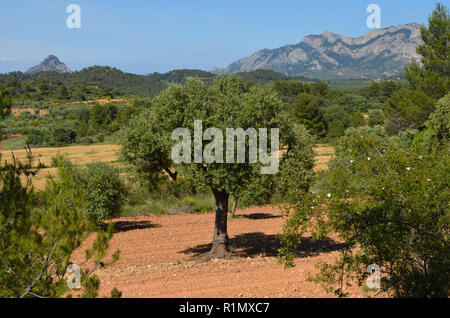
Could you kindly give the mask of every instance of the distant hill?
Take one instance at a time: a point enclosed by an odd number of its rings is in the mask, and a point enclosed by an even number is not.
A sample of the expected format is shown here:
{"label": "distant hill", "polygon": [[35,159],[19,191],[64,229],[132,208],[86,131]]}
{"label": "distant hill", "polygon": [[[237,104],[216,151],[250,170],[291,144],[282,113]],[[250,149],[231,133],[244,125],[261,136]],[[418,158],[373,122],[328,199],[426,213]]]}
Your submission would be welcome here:
{"label": "distant hill", "polygon": [[55,56],[53,55],[48,55],[42,62],[35,66],[29,69],[24,73],[31,74],[42,72],[52,72],[50,71],[61,73],[71,73],[71,70]]}
{"label": "distant hill", "polygon": [[[50,71],[30,73],[14,72],[6,74],[0,74],[0,82],[7,82],[16,81],[20,83],[29,82],[38,82],[43,80],[48,81],[59,82],[67,86],[95,86],[104,89],[113,90],[122,94],[130,94],[146,96],[155,96],[165,88],[170,83],[182,83],[189,77],[197,77],[209,84],[211,84],[217,74],[200,70],[174,70],[167,73],[154,73],[147,75],[141,75],[124,72],[118,69],[107,66],[91,66],[75,72],[67,73],[63,73],[55,71]],[[287,80],[308,80],[301,77],[295,78],[291,78],[280,73],[268,70],[257,70],[238,74],[246,81],[251,81],[257,83],[272,83],[276,81]]]}
{"label": "distant hill", "polygon": [[59,82],[66,86],[95,86],[104,89],[113,90],[122,94],[131,94],[147,96],[153,96],[159,93],[165,86],[165,84],[150,76],[133,74],[124,72],[118,69],[107,66],[92,66],[70,73],[63,73],[52,71],[33,73],[12,72],[7,74],[0,74],[0,82],[17,81],[20,83],[27,82],[37,82],[48,81]]}
{"label": "distant hill", "polygon": [[216,75],[216,74],[209,72],[201,70],[182,69],[178,70],[173,70],[167,73],[154,73],[147,75],[155,80],[162,81],[166,81],[172,83],[181,83],[187,79],[185,78],[192,77],[196,77],[204,80],[210,82]]}
{"label": "distant hill", "polygon": [[320,35],[308,35],[297,45],[288,45],[275,49],[265,49],[257,52],[250,56],[231,63],[227,68],[221,69],[216,68],[211,71],[218,74],[226,74],[246,72],[263,69],[276,71],[288,76],[305,76],[322,80],[343,79],[372,79],[392,77],[398,77],[402,75],[404,66],[408,64],[413,60],[419,60],[420,56],[416,52],[417,46],[422,43],[419,24],[411,23],[372,31],[361,37],[351,38],[336,34],[327,31]]}

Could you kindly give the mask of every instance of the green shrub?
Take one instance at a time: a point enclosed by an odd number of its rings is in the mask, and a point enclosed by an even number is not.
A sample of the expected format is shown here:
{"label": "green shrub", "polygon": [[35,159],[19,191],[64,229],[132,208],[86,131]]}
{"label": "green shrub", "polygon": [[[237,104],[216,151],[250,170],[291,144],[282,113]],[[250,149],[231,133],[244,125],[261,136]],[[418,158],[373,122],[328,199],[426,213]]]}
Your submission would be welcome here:
{"label": "green shrub", "polygon": [[338,138],[342,136],[345,132],[345,127],[341,120],[337,119],[335,119],[330,123],[327,137],[329,141],[333,141]]}
{"label": "green shrub", "polygon": [[2,119],[10,115],[11,113],[11,109],[12,101],[8,94],[2,89],[0,89],[0,119]]}
{"label": "green shrub", "polygon": [[52,131],[52,143],[56,145],[69,144],[74,143],[76,139],[77,135],[77,132],[73,130],[65,128],[57,128]]}
{"label": "green shrub", "polygon": [[119,216],[127,196],[127,190],[123,180],[121,178],[119,169],[113,167],[108,164],[99,162],[89,164],[83,169],[79,169],[78,176],[82,185],[86,192],[86,199],[88,203],[86,209],[86,218],[99,224],[104,220]]}
{"label": "green shrub", "polygon": [[95,142],[94,141],[92,138],[92,137],[87,136],[81,139],[81,143],[85,145],[89,145]]}
{"label": "green shrub", "polygon": [[366,269],[372,264],[379,265],[381,272],[381,291],[396,297],[448,297],[450,285],[450,270],[449,263],[450,247],[448,240],[450,186],[448,177],[450,160],[449,148],[445,147],[438,152],[429,152],[411,148],[402,148],[401,144],[389,142],[389,138],[384,137],[380,126],[372,128],[349,129],[336,149],[336,158],[330,166],[329,181],[322,184],[327,195],[312,194],[300,197],[286,224],[281,240],[282,244],[281,255],[288,265],[292,265],[302,232],[309,227],[312,231],[313,238],[325,238],[333,234],[337,235],[342,243],[341,258],[334,264],[321,264],[319,274],[312,279],[340,296],[346,295],[343,290],[345,278],[356,277],[362,284],[367,277]]}
{"label": "green shrub", "polygon": [[71,160],[67,157],[58,153],[57,155],[52,157],[51,160],[51,167],[71,167],[72,165]]}
{"label": "green shrub", "polygon": [[373,127],[377,125],[384,125],[384,116],[381,110],[379,109],[372,109],[374,110],[370,110],[368,116],[368,123],[370,127]]}
{"label": "green shrub", "polygon": [[46,137],[43,131],[35,129],[31,129],[27,132],[26,137],[26,142],[27,144],[36,146],[37,145],[41,145],[45,143],[46,141]]}

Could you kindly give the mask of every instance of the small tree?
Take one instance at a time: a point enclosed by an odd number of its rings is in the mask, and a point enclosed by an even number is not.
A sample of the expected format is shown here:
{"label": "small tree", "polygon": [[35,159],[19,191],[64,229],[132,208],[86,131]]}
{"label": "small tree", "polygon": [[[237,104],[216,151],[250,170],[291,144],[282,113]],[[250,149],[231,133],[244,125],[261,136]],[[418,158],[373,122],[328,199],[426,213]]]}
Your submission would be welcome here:
{"label": "small tree", "polygon": [[[213,86],[209,86],[197,79],[189,79],[185,85],[173,84],[153,100],[151,109],[145,111],[131,121],[129,125],[122,133],[121,159],[132,165],[137,173],[151,184],[160,184],[163,175],[168,175],[174,183],[178,177],[193,184],[197,188],[210,188],[216,200],[216,212],[213,241],[210,257],[229,257],[229,242],[227,230],[227,216],[230,193],[238,197],[242,189],[252,189],[252,185],[260,182],[263,177],[260,170],[265,166],[260,163],[249,163],[248,156],[250,144],[248,137],[242,144],[246,151],[245,163],[236,163],[237,144],[235,137],[222,149],[220,137],[216,134],[213,141],[205,147],[205,153],[209,148],[212,155],[226,158],[226,148],[233,146],[233,163],[221,162],[215,159],[209,163],[195,160],[197,146],[203,147],[203,139],[211,139],[201,135],[196,147],[196,141],[189,143],[188,149],[183,149],[183,156],[192,163],[174,163],[171,158],[172,149],[176,142],[171,139],[172,133],[176,128],[186,128],[192,133],[195,120],[202,120],[203,130],[216,127],[224,137],[228,128],[246,130],[250,128],[279,128],[281,143],[285,149],[281,161],[279,180],[280,189],[288,189],[288,175],[301,179],[305,184],[296,191],[304,190],[310,182],[313,164],[312,139],[304,127],[291,122],[285,114],[281,112],[281,102],[275,93],[259,86],[247,87],[239,76],[220,76],[215,79]],[[272,135],[268,132],[268,144],[272,141]]]}
{"label": "small tree", "polygon": [[450,137],[450,94],[448,94],[438,101],[436,107],[436,111],[430,115],[429,120],[424,125],[428,128],[417,138],[416,143],[419,143],[426,147],[435,147],[440,148],[448,144]]}
{"label": "small tree", "polygon": [[384,125],[384,116],[381,110],[377,109],[372,109],[374,110],[370,110],[368,116],[368,123],[370,127],[375,127],[373,126],[380,125],[380,126]]}
{"label": "small tree", "polygon": [[0,89],[0,119],[2,119],[10,115],[11,113],[11,107],[12,101],[11,99],[3,89]]}
{"label": "small tree", "polygon": [[405,90],[398,91],[389,101],[389,104],[385,111],[391,115],[390,120],[397,120],[399,126],[403,129],[418,129],[422,128],[429,115],[435,110],[435,106],[436,100],[432,98],[422,91],[414,90]]}
{"label": "small tree", "polygon": [[77,135],[77,132],[71,129],[65,128],[55,128],[52,132],[52,143],[56,145],[69,144],[74,143],[76,139]]}
{"label": "small tree", "polygon": [[323,114],[315,97],[306,93],[301,93],[296,97],[294,102],[292,106],[292,113],[294,117],[299,123],[304,125],[311,133],[319,137],[323,137],[325,133],[325,125],[323,117]]}
{"label": "small tree", "polygon": [[328,130],[328,134],[327,136],[329,141],[333,141],[338,138],[344,135],[345,131],[345,129],[344,125],[341,120],[337,119],[334,119],[329,125]]}
{"label": "small tree", "polygon": [[75,176],[79,181],[86,194],[86,199],[87,205],[85,211],[85,215],[87,219],[97,224],[101,224],[103,220],[119,216],[123,205],[126,199],[127,191],[126,187],[120,175],[120,172],[118,168],[113,167],[106,163],[97,162],[88,164],[84,169],[78,169]]}
{"label": "small tree", "polygon": [[355,112],[349,117],[350,127],[354,127],[355,128],[366,125],[366,121],[363,115],[359,112]]}

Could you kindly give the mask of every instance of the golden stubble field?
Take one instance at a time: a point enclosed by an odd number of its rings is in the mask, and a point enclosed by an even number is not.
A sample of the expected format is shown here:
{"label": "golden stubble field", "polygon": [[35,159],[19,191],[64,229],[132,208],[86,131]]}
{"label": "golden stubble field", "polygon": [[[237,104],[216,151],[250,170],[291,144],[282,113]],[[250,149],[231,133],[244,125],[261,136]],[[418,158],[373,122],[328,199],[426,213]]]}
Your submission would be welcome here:
{"label": "golden stubble field", "polygon": [[[93,162],[115,162],[117,159],[117,152],[121,146],[107,143],[107,145],[72,146],[68,147],[42,148],[33,148],[32,151],[34,157],[36,166],[38,160],[47,167],[51,166],[52,157],[55,157],[58,153],[70,159],[74,163],[82,165]],[[56,168],[46,168],[40,170],[33,182],[34,187],[37,189],[41,189],[45,186],[47,175],[54,175],[58,172]],[[2,160],[10,160],[13,152],[16,159],[23,160],[26,158],[27,152],[24,150],[7,151],[1,150]]]}
{"label": "golden stubble field", "polygon": [[[41,148],[33,148],[32,152],[36,160],[38,160],[47,167],[51,166],[52,157],[55,157],[58,153],[67,157],[74,163],[82,165],[93,162],[117,162],[117,153],[120,147],[119,145],[111,144],[106,145],[71,146],[67,147]],[[334,154],[334,148],[328,145],[321,144],[315,147],[316,159],[315,171],[322,171],[328,169],[327,164]],[[56,175],[57,169],[55,168],[46,168],[40,170],[33,183],[36,189],[42,189],[45,185],[47,175]],[[26,158],[26,150],[14,150],[13,153],[17,159],[22,160]],[[0,149],[2,156],[2,160],[10,160],[12,156],[12,152],[3,150]]]}
{"label": "golden stubble field", "polygon": [[315,160],[316,160],[314,169],[316,172],[319,171],[327,170],[328,168],[328,163],[330,159],[334,156],[334,147],[331,146],[326,144],[318,144],[314,149],[315,155],[316,153]]}

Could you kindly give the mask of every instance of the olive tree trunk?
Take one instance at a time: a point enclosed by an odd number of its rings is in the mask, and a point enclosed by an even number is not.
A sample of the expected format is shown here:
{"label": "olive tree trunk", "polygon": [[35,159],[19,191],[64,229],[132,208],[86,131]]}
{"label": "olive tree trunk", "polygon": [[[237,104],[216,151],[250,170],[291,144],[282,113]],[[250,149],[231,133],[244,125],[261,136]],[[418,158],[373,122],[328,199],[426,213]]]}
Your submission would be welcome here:
{"label": "olive tree trunk", "polygon": [[229,240],[227,232],[227,220],[228,208],[229,194],[225,191],[219,191],[215,189],[212,189],[216,202],[216,210],[214,232],[213,240],[210,255],[215,258],[226,258],[230,256],[229,245]]}

